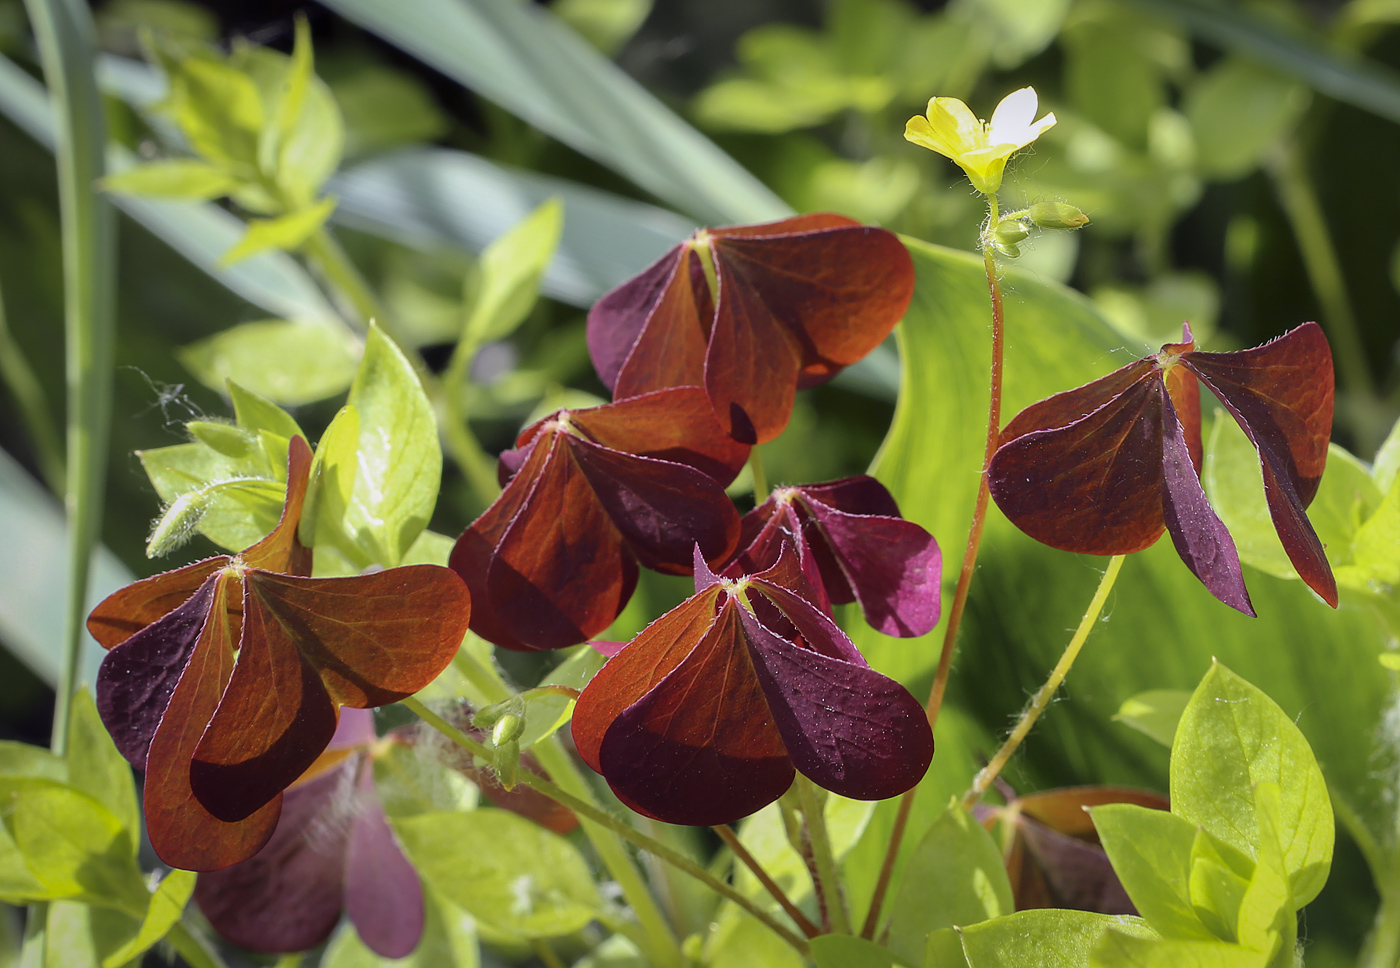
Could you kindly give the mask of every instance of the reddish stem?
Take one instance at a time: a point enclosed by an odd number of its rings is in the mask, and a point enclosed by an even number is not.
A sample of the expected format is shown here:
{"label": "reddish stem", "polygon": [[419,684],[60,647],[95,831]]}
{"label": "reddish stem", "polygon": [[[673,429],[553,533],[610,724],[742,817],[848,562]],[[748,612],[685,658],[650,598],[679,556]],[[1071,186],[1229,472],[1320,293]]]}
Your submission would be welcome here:
{"label": "reddish stem", "polygon": [[[992,350],[988,420],[983,464],[973,516],[957,585],[949,613],[941,654],[925,709],[931,728],[936,725],[945,693],[953,655],[983,532],[989,495],[988,468],[998,443],[1001,419],[1004,343],[1004,315],[1001,289],[997,276],[990,233],[995,226],[998,216],[995,196],[989,196],[990,214],[982,244],[982,250],[992,309]],[[918,786],[902,795],[890,840],[861,933],[864,939],[873,939]]]}
{"label": "reddish stem", "polygon": [[808,919],[747,849],[728,825],[716,825],[711,828],[731,850],[737,859],[750,869],[764,887],[808,938],[821,934],[821,930]]}

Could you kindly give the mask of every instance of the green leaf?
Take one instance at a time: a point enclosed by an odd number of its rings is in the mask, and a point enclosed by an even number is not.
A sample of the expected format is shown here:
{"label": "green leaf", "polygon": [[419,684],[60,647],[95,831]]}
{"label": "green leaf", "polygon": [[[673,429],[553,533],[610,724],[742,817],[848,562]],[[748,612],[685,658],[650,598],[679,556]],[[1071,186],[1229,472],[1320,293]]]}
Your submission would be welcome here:
{"label": "green leaf", "polygon": [[1262,782],[1254,789],[1255,811],[1259,834],[1257,862],[1240,905],[1236,933],[1239,942],[1247,947],[1274,955],[1287,953],[1286,966],[1291,966],[1297,927],[1296,912],[1280,839],[1282,832],[1280,790],[1276,783]]}
{"label": "green leaf", "polygon": [[[1210,435],[1201,478],[1213,505],[1233,536],[1242,561],[1277,577],[1293,579],[1297,577],[1276,533],[1266,503],[1258,454],[1233,419],[1223,414],[1216,419]],[[1367,466],[1335,443],[1329,447],[1327,465],[1317,494],[1307,511],[1334,568],[1339,571],[1352,562],[1352,544],[1359,528],[1381,504],[1381,492],[1375,487]]]}
{"label": "green leaf", "polygon": [[1254,785],[1269,782],[1281,788],[1278,840],[1282,848],[1295,905],[1299,909],[1315,897],[1326,881],[1333,850],[1334,820],[1326,784],[1306,740],[1293,723],[1268,696],[1217,662],[1205,676],[1184,712],[1171,757],[1171,811],[1253,858],[1258,856],[1260,833],[1254,802]]}
{"label": "green leaf", "polygon": [[922,964],[924,968],[967,968],[968,964],[964,952],[960,935],[955,928],[944,928],[930,932]]}
{"label": "green leaf", "polygon": [[1170,749],[1181,714],[1192,694],[1185,690],[1150,690],[1132,697],[1124,702],[1112,719],[1134,728]]}
{"label": "green leaf", "polygon": [[91,693],[84,687],[73,695],[67,749],[69,782],[73,788],[91,796],[111,812],[123,829],[131,833],[133,849],[138,841],[141,823],[132,771],[127,761],[117,750],[99,715]]}
{"label": "green leaf", "polygon": [[[270,400],[246,389],[230,380],[227,390],[234,408],[235,420],[240,427],[251,433],[269,432],[288,440],[295,436],[306,436],[293,417]],[[285,477],[286,454],[282,452],[282,472]]]}
{"label": "green leaf", "polygon": [[1334,569],[1339,584],[1388,596],[1400,584],[1400,483],[1392,483],[1390,489],[1373,514],[1364,520],[1356,530],[1351,545],[1351,564]]}
{"label": "green leaf", "polygon": [[60,900],[48,903],[45,936],[43,947],[43,968],[98,968],[107,956],[128,941],[138,929],[137,919],[118,911],[88,905],[80,902]]}
{"label": "green leaf", "polygon": [[264,106],[257,87],[249,76],[226,62],[202,55],[191,55],[177,62],[171,82],[171,105],[175,119],[193,149],[211,162],[256,166],[258,137],[264,123]]}
{"label": "green leaf", "polygon": [[221,390],[229,379],[267,398],[289,406],[299,406],[341,393],[349,387],[357,366],[357,348],[347,333],[318,325],[269,320],[241,324],[177,350],[177,357],[204,385]]}
{"label": "green leaf", "polygon": [[602,903],[585,860],[567,840],[506,810],[483,809],[468,813],[431,813],[393,821],[399,840],[425,881],[435,890],[496,930],[529,938],[562,936],[580,929],[596,917]]}
{"label": "green leaf", "polygon": [[413,368],[400,349],[377,327],[370,327],[364,354],[347,401],[358,417],[358,433],[354,456],[354,478],[340,527],[370,560],[388,567],[396,567],[430,520],[437,496],[442,460],[434,413]]}
{"label": "green leaf", "polygon": [[194,160],[170,159],[141,164],[104,178],[101,184],[103,189],[110,192],[159,197],[189,201],[204,201],[229,195],[238,185],[238,181],[226,168]]}
{"label": "green leaf", "polygon": [[1268,955],[1236,945],[1218,941],[1161,941],[1131,935],[1113,928],[1105,934],[1102,941],[1093,949],[1088,964],[1093,968],[1264,968],[1268,961]]}
{"label": "green leaf", "polygon": [[486,248],[479,263],[479,283],[461,337],[473,346],[509,337],[527,316],[537,300],[543,275],[558,246],[563,226],[563,205],[557,198],[544,203],[528,217]]}
{"label": "green leaf", "polygon": [[351,404],[339,410],[321,437],[315,450],[303,512],[299,527],[299,539],[305,547],[318,547],[318,555],[328,548],[336,550],[347,560],[348,574],[354,574],[374,560],[347,534],[346,519],[352,498],[357,470],[357,449],[360,433],[359,414]]}
{"label": "green leaf", "polygon": [[49,781],[35,781],[14,793],[12,822],[15,841],[48,898],[70,898],[119,909],[138,917],[145,909],[148,895],[136,860],[135,832],[123,828],[119,820],[90,795]]}
{"label": "green leaf", "polygon": [[[520,749],[526,749],[552,734],[570,721],[575,702],[565,696],[546,695],[530,698],[527,706],[525,729],[519,739]],[[574,652],[541,681],[540,685],[556,685],[581,690],[602,667],[606,659],[589,645],[576,646]]]}
{"label": "green leaf", "polygon": [[268,249],[295,250],[321,228],[336,206],[336,198],[328,196],[319,201],[285,215],[267,219],[251,219],[242,238],[222,256],[221,265],[228,266]]}
{"label": "green leaf", "polygon": [[991,834],[954,800],[928,830],[905,864],[901,882],[889,909],[888,947],[912,964],[921,963],[929,931],[950,927],[960,927],[1009,914],[1015,910],[1012,888],[1005,869],[1003,857]]}
{"label": "green leaf", "polygon": [[313,55],[309,23],[301,17],[297,22],[294,49],[275,97],[270,102],[271,124],[264,128],[259,146],[260,161],[264,171],[275,172],[277,182],[292,205],[308,206],[340,162],[344,141],[344,123],[331,91],[313,73]]}
{"label": "green leaf", "polygon": [[828,934],[811,939],[812,956],[818,968],[890,968],[895,965],[922,965],[922,947],[918,960],[906,961],[898,957],[890,950],[865,939],[849,936]]}
{"label": "green leaf", "polygon": [[790,215],[790,209],[761,183],[545,10],[504,0],[428,0],[390,8],[371,0],[333,0],[330,8],[383,37],[553,137],[613,169],[690,216],[710,224],[763,221]]}
{"label": "green leaf", "polygon": [[710,934],[707,939],[702,963],[727,968],[807,968],[808,962],[789,945],[757,920],[744,913],[735,904],[722,905],[719,915],[712,923]]}
{"label": "green leaf", "polygon": [[1267,153],[1296,122],[1309,103],[1309,91],[1295,80],[1244,58],[1227,57],[1200,76],[1187,91],[1184,108],[1195,135],[1198,168],[1206,176],[1222,180],[1239,178],[1256,168]]}
{"label": "green leaf", "polygon": [[1192,852],[1198,831],[1192,824],[1167,812],[1129,804],[1112,804],[1092,808],[1090,812],[1102,844],[1118,877],[1140,915],[1157,931],[1166,937],[1210,939],[1211,935],[1193,907],[1190,885]]}
{"label": "green leaf", "polygon": [[1194,910],[1216,938],[1232,942],[1240,940],[1238,929],[1242,904],[1256,866],[1249,857],[1212,836],[1203,829],[1197,829],[1190,857],[1189,889]]}
{"label": "green leaf", "polygon": [[164,938],[180,919],[193,891],[197,875],[193,872],[175,869],[166,874],[151,897],[149,907],[136,936],[102,960],[102,968],[118,968],[138,958]]}
{"label": "green leaf", "polygon": [[414,75],[377,63],[367,62],[347,76],[336,76],[328,82],[344,119],[345,135],[344,154],[348,157],[360,157],[410,145],[430,144],[443,138],[450,124],[447,117],[426,85]]}
{"label": "green leaf", "polygon": [[1077,968],[1087,965],[1090,952],[1110,928],[1117,928],[1135,937],[1152,938],[1157,936],[1140,919],[1055,909],[1040,909],[1021,912],[962,928],[963,948],[970,968]]}
{"label": "green leaf", "polygon": [[1377,452],[1373,463],[1372,474],[1376,486],[1382,494],[1389,494],[1400,473],[1400,420],[1397,420]]}
{"label": "green leaf", "polygon": [[137,452],[137,456],[161,499],[171,505],[185,495],[195,495],[189,500],[197,502],[195,524],[200,532],[217,544],[233,552],[241,551],[272,531],[279,519],[285,489],[274,480],[269,471],[252,466],[253,461],[237,462],[203,444],[186,444]]}

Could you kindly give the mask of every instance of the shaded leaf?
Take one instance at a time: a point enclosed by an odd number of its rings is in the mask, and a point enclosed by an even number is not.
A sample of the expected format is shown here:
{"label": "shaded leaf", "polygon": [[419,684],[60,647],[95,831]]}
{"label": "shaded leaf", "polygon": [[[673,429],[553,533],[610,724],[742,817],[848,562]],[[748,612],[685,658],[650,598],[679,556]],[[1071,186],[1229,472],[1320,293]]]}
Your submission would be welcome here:
{"label": "shaded leaf", "polygon": [[356,369],[355,351],[345,336],[325,327],[271,320],[242,324],[180,349],[178,359],[206,385],[221,390],[229,379],[266,398],[294,407],[340,393],[349,387]]}

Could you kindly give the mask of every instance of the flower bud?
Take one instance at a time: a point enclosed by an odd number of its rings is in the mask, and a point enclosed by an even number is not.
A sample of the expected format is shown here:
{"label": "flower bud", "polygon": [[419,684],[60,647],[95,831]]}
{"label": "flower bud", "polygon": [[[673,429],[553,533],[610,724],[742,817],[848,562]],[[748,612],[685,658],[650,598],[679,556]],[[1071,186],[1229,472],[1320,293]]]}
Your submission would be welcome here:
{"label": "flower bud", "polygon": [[1002,246],[1014,246],[1023,241],[1029,236],[1029,229],[1018,219],[1009,219],[998,223],[994,231],[995,241]]}
{"label": "flower bud", "polygon": [[1031,205],[1028,210],[1029,216],[1037,227],[1052,229],[1076,229],[1088,224],[1089,218],[1075,206],[1060,202],[1042,201]]}
{"label": "flower bud", "polygon": [[995,241],[994,246],[997,251],[1008,258],[1017,258],[1021,253],[1019,246],[1014,244],[1007,244],[999,241]]}
{"label": "flower bud", "polygon": [[516,741],[524,733],[525,721],[523,717],[513,712],[506,712],[497,719],[492,728],[491,736],[493,745],[500,748]]}
{"label": "flower bud", "polygon": [[513,790],[518,780],[520,760],[520,751],[518,743],[514,738],[497,746],[494,766],[497,778],[501,786],[508,791]]}

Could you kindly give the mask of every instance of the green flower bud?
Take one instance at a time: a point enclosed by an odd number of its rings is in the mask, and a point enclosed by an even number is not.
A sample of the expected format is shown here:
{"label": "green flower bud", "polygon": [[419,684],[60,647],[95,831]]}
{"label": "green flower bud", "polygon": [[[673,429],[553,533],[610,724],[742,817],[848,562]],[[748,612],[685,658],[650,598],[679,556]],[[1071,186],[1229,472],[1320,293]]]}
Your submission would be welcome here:
{"label": "green flower bud", "polygon": [[994,231],[995,240],[1000,246],[1014,246],[1029,237],[1029,229],[1018,219],[1009,219],[998,223]]}
{"label": "green flower bud", "polygon": [[519,770],[520,754],[519,746],[514,738],[507,742],[498,746],[494,765],[497,778],[503,788],[508,791],[513,790],[517,783]]}
{"label": "green flower bud", "polygon": [[524,717],[513,712],[506,712],[497,719],[492,728],[492,744],[498,748],[502,748],[515,742],[523,734],[525,726]]}
{"label": "green flower bud", "polygon": [[997,241],[994,244],[995,249],[1003,255],[1009,258],[1017,258],[1021,254],[1019,246],[1014,244],[1007,244]]}
{"label": "green flower bud", "polygon": [[1052,229],[1076,229],[1088,224],[1089,218],[1075,206],[1060,202],[1041,201],[1031,205],[1028,212],[1032,220],[1038,227]]}

